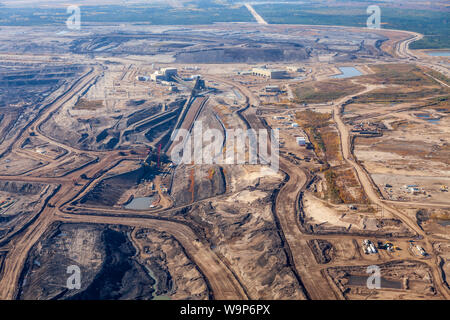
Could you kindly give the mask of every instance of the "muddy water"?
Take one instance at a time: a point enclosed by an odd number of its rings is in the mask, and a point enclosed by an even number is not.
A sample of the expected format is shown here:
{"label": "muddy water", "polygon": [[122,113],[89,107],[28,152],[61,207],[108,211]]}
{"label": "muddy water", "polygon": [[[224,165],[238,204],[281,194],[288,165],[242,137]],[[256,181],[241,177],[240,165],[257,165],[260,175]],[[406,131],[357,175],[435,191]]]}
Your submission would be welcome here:
{"label": "muddy water", "polygon": [[334,76],[333,78],[340,79],[344,78],[348,78],[357,76],[361,76],[362,74],[359,70],[354,67],[339,67],[339,69],[342,73],[342,74]]}
{"label": "muddy water", "polygon": [[442,226],[450,226],[450,220],[438,220],[437,223]]}
{"label": "muddy water", "polygon": [[150,206],[154,200],[154,197],[141,197],[139,198],[134,198],[130,203],[125,206],[126,209],[139,210],[146,210],[150,208]]}
{"label": "muddy water", "polygon": [[416,114],[416,118],[417,117],[431,123],[435,123],[436,124],[440,122],[440,119],[438,118],[434,118],[429,114]]}
{"label": "muddy water", "polygon": [[169,296],[165,295],[156,295],[158,283],[158,279],[148,267],[146,267],[146,269],[151,278],[155,281],[154,285],[152,286],[154,291],[152,300],[171,300]]}
{"label": "muddy water", "polygon": [[431,56],[446,57],[450,57],[450,51],[430,51],[426,53]]}
{"label": "muddy water", "polygon": [[[348,285],[355,286],[366,286],[367,282],[368,276],[363,276],[351,275],[350,277],[349,275],[349,280]],[[397,281],[387,280],[383,278],[381,278],[381,288],[388,289],[403,289],[403,286],[401,281]]]}

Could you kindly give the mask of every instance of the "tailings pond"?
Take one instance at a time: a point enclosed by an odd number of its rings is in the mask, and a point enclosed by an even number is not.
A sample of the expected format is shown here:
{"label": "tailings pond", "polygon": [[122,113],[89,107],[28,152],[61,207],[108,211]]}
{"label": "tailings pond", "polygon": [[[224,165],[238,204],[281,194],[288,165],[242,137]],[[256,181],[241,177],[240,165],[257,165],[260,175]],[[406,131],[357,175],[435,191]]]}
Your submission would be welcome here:
{"label": "tailings pond", "polygon": [[151,205],[154,200],[154,197],[141,197],[139,198],[135,198],[129,203],[125,206],[126,209],[137,210],[145,210],[149,209]]}
{"label": "tailings pond", "polygon": [[362,74],[359,70],[354,67],[339,67],[339,70],[342,72],[340,73],[342,74],[333,76],[333,78],[340,79],[353,77],[357,76],[361,76]]}

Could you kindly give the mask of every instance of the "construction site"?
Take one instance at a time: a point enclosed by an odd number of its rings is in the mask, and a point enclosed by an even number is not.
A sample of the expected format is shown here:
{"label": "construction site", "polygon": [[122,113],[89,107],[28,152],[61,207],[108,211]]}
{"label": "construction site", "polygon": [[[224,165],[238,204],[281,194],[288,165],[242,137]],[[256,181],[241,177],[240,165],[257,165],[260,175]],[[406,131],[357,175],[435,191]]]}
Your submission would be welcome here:
{"label": "construction site", "polygon": [[[446,300],[450,299],[449,174],[450,156],[449,79],[439,71],[446,67],[437,60],[409,50],[408,44],[421,35],[405,31],[374,30],[354,27],[217,23],[210,25],[182,26],[160,26],[125,24],[116,27],[87,25],[81,33],[58,34],[54,27],[10,27],[0,38],[0,299],[49,300],[155,299],[192,300],[330,300],[397,299]],[[207,149],[212,141],[186,142],[180,132],[193,133],[200,122],[204,131],[220,133],[224,139],[215,157],[241,153],[245,163],[222,162],[196,163],[196,158],[177,164],[173,156],[183,140],[183,156]],[[266,143],[278,143],[278,169],[263,161],[250,162],[252,142],[228,145],[232,130],[277,131]],[[80,289],[66,289],[68,265],[78,265],[84,277]],[[366,267],[375,265],[381,269],[381,289],[368,288]],[[263,160],[260,143],[257,155]]]}

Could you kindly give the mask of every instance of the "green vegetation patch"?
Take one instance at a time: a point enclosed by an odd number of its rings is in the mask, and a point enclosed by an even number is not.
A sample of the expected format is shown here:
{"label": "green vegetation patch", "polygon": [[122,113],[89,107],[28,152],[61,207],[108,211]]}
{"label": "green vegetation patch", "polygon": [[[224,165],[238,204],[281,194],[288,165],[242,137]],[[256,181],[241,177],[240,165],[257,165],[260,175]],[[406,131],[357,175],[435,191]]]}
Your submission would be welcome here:
{"label": "green vegetation patch", "polygon": [[413,87],[425,86],[429,85],[430,86],[437,85],[436,81],[435,81],[425,74],[422,69],[412,64],[380,64],[378,65],[371,65],[370,67],[375,73],[374,75],[370,75],[365,77],[372,83],[376,83],[390,85],[399,85]]}
{"label": "green vegetation patch", "polygon": [[306,111],[297,112],[296,115],[297,122],[304,128],[308,128],[312,127],[317,128],[326,126],[330,124],[331,117],[331,113],[325,113],[315,112],[311,110],[304,110]]}
{"label": "green vegetation patch", "polygon": [[439,112],[446,113],[450,113],[450,100],[448,95],[446,96],[445,96],[434,98],[430,100],[428,105],[427,106]]}
{"label": "green vegetation patch", "polygon": [[[254,20],[248,10],[242,6],[231,6],[224,4],[210,4],[206,3],[196,6],[190,6],[175,8],[165,4],[151,3],[150,0],[148,4],[132,5],[115,5],[81,6],[82,20],[82,24],[96,23],[123,23],[142,24],[165,25],[192,25],[211,24],[217,22],[249,22]],[[36,8],[32,7],[16,8],[3,7],[0,11],[0,25],[8,26],[60,25],[65,27],[65,22],[70,16],[66,11],[66,7],[54,8],[48,7]]]}
{"label": "green vegetation patch", "polygon": [[434,70],[426,68],[428,69],[425,71],[433,77],[447,84],[448,85],[450,85],[450,78],[449,78],[443,74]]}
{"label": "green vegetation patch", "polygon": [[336,204],[341,203],[343,202],[339,195],[340,194],[339,189],[336,183],[337,176],[335,172],[331,169],[329,169],[324,172],[324,176],[327,184],[327,197],[331,202]]}
{"label": "green vegetation patch", "polygon": [[309,110],[305,110],[297,113],[296,115],[297,121],[307,134],[319,158],[328,166],[328,161],[343,160],[340,151],[340,144],[338,132],[334,129],[330,127],[331,123],[331,113],[320,113]]}
{"label": "green vegetation patch", "polygon": [[[424,70],[412,64],[385,64],[383,65],[374,65],[370,67],[376,74],[361,77],[360,79],[367,83],[378,84],[382,84],[389,87],[375,90],[359,96],[354,99],[354,102],[361,103],[390,103],[415,102],[419,99],[448,94],[449,90],[426,74]],[[425,70],[430,74],[429,70]],[[441,75],[441,78],[445,76]]]}
{"label": "green vegetation patch", "polygon": [[362,85],[355,84],[349,80],[327,80],[329,81],[324,81],[308,83],[302,84],[294,88],[294,93],[296,97],[295,102],[300,103],[324,103],[332,101],[358,92],[364,89]]}

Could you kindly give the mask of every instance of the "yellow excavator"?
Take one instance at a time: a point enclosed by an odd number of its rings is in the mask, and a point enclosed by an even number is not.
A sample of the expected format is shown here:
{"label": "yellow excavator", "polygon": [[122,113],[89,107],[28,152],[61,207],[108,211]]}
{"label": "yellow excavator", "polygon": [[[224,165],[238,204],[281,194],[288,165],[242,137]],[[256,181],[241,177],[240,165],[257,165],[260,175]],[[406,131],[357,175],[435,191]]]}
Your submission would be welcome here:
{"label": "yellow excavator", "polygon": [[392,244],[393,243],[387,242],[385,243],[385,247],[388,251],[392,252],[397,250],[401,250],[401,248]]}

